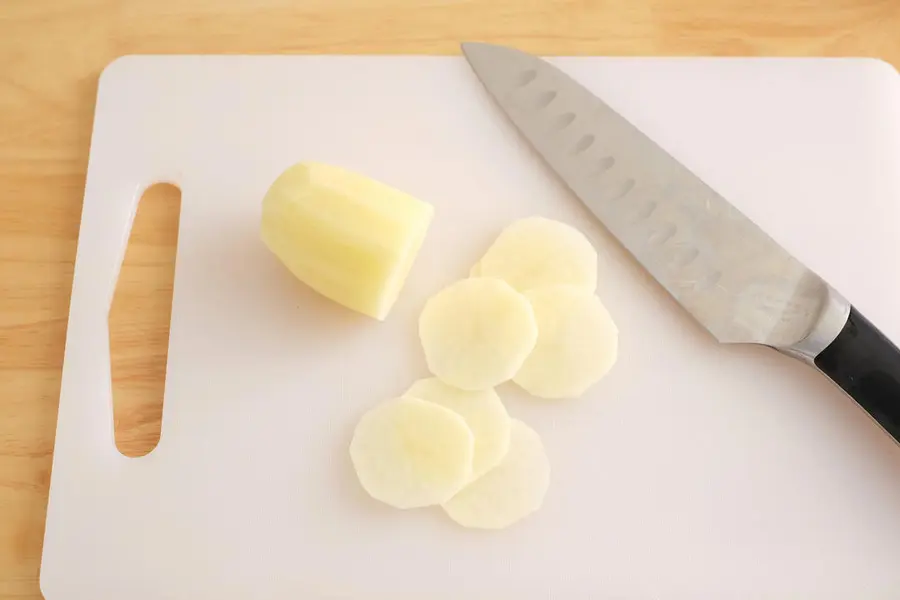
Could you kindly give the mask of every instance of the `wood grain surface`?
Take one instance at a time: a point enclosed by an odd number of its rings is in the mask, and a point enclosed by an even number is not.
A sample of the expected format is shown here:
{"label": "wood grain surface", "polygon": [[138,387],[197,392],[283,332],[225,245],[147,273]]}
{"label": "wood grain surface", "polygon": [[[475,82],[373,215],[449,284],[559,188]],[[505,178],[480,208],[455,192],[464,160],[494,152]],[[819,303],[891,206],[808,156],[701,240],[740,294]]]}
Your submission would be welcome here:
{"label": "wood grain surface", "polygon": [[[512,44],[539,54],[871,56],[900,65],[900,0],[154,0],[0,0],[0,598],[39,598],[38,578],[70,291],[98,74],[115,56],[132,53],[458,53],[458,41],[470,39]],[[179,198],[176,190],[162,188],[151,191],[142,203],[110,316],[118,447],[128,454],[142,454],[156,443],[164,373]]]}

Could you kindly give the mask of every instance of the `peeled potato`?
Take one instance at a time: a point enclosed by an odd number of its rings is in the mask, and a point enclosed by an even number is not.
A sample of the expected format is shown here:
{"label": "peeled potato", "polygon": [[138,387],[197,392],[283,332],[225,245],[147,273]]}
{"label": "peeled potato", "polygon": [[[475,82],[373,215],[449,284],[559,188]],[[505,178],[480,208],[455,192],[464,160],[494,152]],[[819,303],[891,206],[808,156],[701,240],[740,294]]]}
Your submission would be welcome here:
{"label": "peeled potato", "polygon": [[530,291],[526,295],[532,305],[538,325],[538,340],[533,351],[512,380],[534,396],[551,399],[579,396],[608,372],[617,359],[618,330],[612,318],[598,297],[582,288],[571,286],[553,286]]}
{"label": "peeled potato", "polygon": [[443,505],[444,511],[456,522],[464,527],[484,529],[501,529],[513,524],[539,509],[543,502],[550,480],[550,466],[548,457],[540,437],[536,432],[522,422],[514,419],[512,423],[509,450],[499,465],[466,487]]}
{"label": "peeled potato", "polygon": [[470,269],[469,276],[470,277],[480,277],[481,275],[481,269],[480,262],[473,265],[474,266]]}
{"label": "peeled potato", "polygon": [[545,286],[561,284],[575,285],[593,293],[597,284],[597,253],[585,235],[573,227],[563,223],[542,217],[531,217],[516,221],[504,229],[477,265],[480,276],[501,278],[521,292]]}
{"label": "peeled potato", "polygon": [[502,280],[489,278],[470,278],[452,284],[428,300],[419,318],[419,333],[429,370],[446,383],[465,390],[482,390],[491,388],[510,379],[518,371],[533,348],[537,337],[537,329],[532,309],[528,300]]}
{"label": "peeled potato", "polygon": [[295,276],[320,294],[350,309],[381,320],[386,318],[397,299],[428,230],[433,216],[433,206],[383,183],[333,165],[317,163],[299,163],[288,168],[272,183],[263,200],[261,227],[261,236],[266,245]]}
{"label": "peeled potato", "polygon": [[449,499],[471,480],[474,448],[474,436],[463,417],[448,408],[421,399],[404,397],[385,402],[366,413],[357,425],[350,446],[351,459],[362,486],[372,497],[396,508],[405,509],[441,504]]}
{"label": "peeled potato", "polygon": [[450,386],[435,377],[416,381],[404,395],[439,404],[459,414],[465,421],[474,435],[473,478],[479,477],[497,465],[507,453],[509,446],[511,420],[501,400],[494,390],[466,391]]}

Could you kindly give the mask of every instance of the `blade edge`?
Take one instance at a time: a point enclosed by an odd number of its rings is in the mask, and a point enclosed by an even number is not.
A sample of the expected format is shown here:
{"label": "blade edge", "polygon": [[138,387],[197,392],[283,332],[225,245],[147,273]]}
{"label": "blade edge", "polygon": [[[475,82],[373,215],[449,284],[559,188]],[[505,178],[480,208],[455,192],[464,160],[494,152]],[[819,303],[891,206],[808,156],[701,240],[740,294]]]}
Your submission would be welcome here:
{"label": "blade edge", "polygon": [[556,174],[660,285],[720,342],[789,346],[808,336],[826,305],[829,288],[825,282],[793,257],[759,227],[680,162],[585,87],[548,62],[515,49],[478,43],[465,43],[462,50],[479,79],[515,127]]}

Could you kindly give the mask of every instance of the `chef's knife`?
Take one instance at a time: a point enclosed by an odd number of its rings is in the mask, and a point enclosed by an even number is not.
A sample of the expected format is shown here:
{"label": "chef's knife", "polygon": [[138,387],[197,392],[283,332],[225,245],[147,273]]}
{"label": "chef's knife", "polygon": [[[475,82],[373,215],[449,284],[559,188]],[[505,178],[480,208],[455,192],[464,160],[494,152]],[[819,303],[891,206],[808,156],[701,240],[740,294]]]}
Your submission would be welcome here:
{"label": "chef's knife", "polygon": [[685,310],[721,343],[752,343],[770,347],[819,369],[867,411],[883,429],[900,442],[900,350],[829,284],[797,260],[729,202],[599,98],[548,62],[511,48],[478,43],[464,43],[463,52],[480,80],[522,135],[596,217]]}

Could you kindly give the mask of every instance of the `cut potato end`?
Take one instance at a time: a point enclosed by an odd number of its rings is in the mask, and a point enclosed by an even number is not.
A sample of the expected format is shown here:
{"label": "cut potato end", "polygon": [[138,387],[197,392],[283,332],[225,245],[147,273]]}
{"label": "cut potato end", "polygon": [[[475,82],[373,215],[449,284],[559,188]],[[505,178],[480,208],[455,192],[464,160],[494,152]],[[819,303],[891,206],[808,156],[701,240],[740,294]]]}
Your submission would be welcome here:
{"label": "cut potato end", "polygon": [[512,419],[509,450],[499,465],[467,486],[442,506],[452,520],[465,527],[484,529],[500,529],[510,526],[538,510],[542,504],[548,488],[550,479],[550,463],[540,436],[523,422]]}
{"label": "cut potato end", "polygon": [[521,292],[542,287],[561,284],[574,285],[592,292],[596,289],[598,257],[595,250],[585,235],[567,224],[542,217],[531,217],[516,221],[504,229],[477,265],[480,276],[501,278]]}
{"label": "cut potato end", "polygon": [[463,418],[455,412],[438,404],[415,398],[399,398],[385,402],[366,413],[357,425],[350,446],[351,459],[362,486],[372,497],[396,508],[405,509],[441,504],[451,498],[471,479],[475,437]]}
{"label": "cut potato end", "polygon": [[454,283],[441,291],[427,301],[419,320],[419,333],[429,370],[446,383],[465,390],[482,390],[491,388],[510,379],[520,368],[534,347],[537,336],[537,329],[531,305],[527,299],[502,280],[490,278],[471,278]]}
{"label": "cut potato end", "polygon": [[348,308],[381,320],[386,317],[398,297],[432,220],[433,208],[428,204],[382,183],[335,166],[317,163],[299,163],[285,170],[270,187],[263,200],[261,228],[261,236],[265,244],[296,277],[324,296]]}
{"label": "cut potato end", "polygon": [[538,325],[538,340],[536,346],[514,378],[514,382],[533,395],[549,399],[578,397],[599,380],[611,369],[617,358],[618,330],[612,318],[598,297],[582,288],[571,286],[554,286],[530,291],[526,295],[532,305]]}
{"label": "cut potato end", "polygon": [[464,419],[474,435],[474,449],[472,473],[473,478],[479,477],[497,465],[507,453],[509,446],[511,420],[500,398],[494,390],[466,391],[449,385],[436,378],[429,378],[416,381],[404,395],[438,404],[456,412]]}

